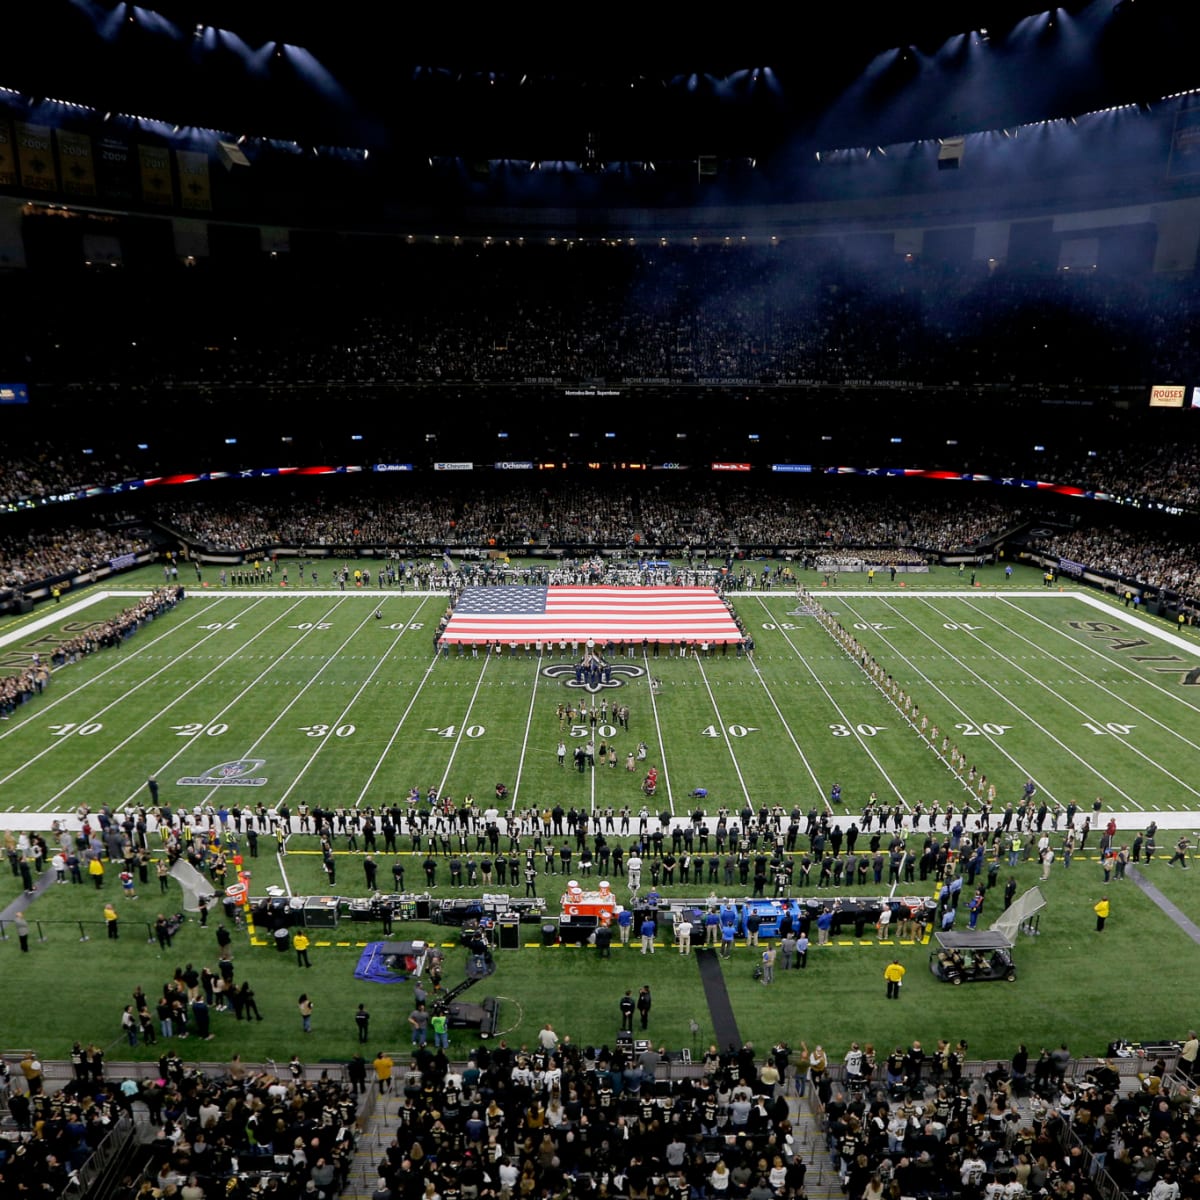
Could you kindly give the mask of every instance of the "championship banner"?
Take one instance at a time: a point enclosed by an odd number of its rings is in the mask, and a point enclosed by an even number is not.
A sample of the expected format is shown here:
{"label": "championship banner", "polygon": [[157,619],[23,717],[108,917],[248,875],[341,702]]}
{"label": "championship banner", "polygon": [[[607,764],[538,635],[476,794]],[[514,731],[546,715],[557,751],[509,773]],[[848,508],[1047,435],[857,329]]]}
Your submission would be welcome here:
{"label": "championship banner", "polygon": [[147,203],[165,206],[172,206],[174,202],[174,192],[172,183],[169,148],[140,144],[138,148],[142,193],[142,197]]}
{"label": "championship banner", "polygon": [[133,202],[137,195],[137,179],[131,143],[119,137],[107,136],[100,139],[97,145],[95,168],[100,195],[106,199],[123,202]]}
{"label": "championship banner", "polygon": [[58,129],[54,131],[58,147],[59,167],[65,193],[79,196],[94,197],[97,192],[95,165],[91,136],[85,134]]}
{"label": "championship banner", "polygon": [[1167,174],[1169,178],[1180,178],[1200,174],[1200,109],[1185,109],[1176,113],[1169,154]]}
{"label": "championship banner", "polygon": [[201,152],[175,150],[181,194],[181,207],[185,210],[211,211],[212,203],[208,154]]}
{"label": "championship banner", "polygon": [[7,119],[2,119],[0,123],[0,187],[15,187],[17,179],[15,155],[11,126]]}
{"label": "championship banner", "polygon": [[34,125],[18,121],[15,125],[18,162],[22,186],[27,189],[45,192],[57,192],[58,184],[51,141],[51,129],[47,126]]}

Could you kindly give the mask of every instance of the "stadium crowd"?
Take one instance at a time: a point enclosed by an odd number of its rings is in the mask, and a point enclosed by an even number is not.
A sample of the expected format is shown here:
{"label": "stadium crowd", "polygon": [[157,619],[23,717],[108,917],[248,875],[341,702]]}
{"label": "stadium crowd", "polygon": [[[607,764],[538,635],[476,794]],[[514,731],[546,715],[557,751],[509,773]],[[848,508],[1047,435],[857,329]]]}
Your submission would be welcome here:
{"label": "stadium crowd", "polygon": [[285,1200],[330,1200],[342,1189],[358,1138],[356,1088],[325,1071],[314,1081],[296,1056],[283,1072],[245,1070],[235,1054],[227,1074],[210,1077],[168,1049],[160,1056],[158,1078],[118,1078],[108,1073],[101,1049],[76,1045],[71,1054],[73,1078],[57,1092],[45,1090],[42,1065],[31,1052],[18,1063],[26,1088],[17,1086],[10,1067],[4,1063],[3,1092],[14,1127],[0,1132],[0,1182],[15,1195],[59,1195],[124,1114],[136,1112],[156,1128],[143,1174],[126,1194],[127,1200],[200,1200],[263,1194]]}
{"label": "stadium crowd", "polygon": [[[465,548],[482,558],[490,549],[515,551],[542,545],[617,547],[632,553],[665,544],[706,561],[720,562],[733,546],[753,554],[797,552],[803,565],[823,569],[926,562],[940,554],[985,551],[1007,531],[1038,517],[1037,510],[1012,508],[974,496],[951,500],[914,499],[910,505],[852,496],[819,499],[758,492],[744,485],[712,489],[704,503],[695,506],[687,489],[658,486],[640,492],[576,486],[558,490],[517,486],[492,494],[476,491],[456,500],[451,491],[408,498],[367,495],[352,499],[291,495],[277,503],[215,503],[207,498],[158,506],[154,516],[169,530],[210,552],[243,553],[284,545],[352,552],[358,546],[401,546],[407,554]],[[1187,539],[1097,524],[1068,528],[1054,520],[1035,537],[1031,548],[1155,590],[1165,588],[1192,597],[1200,596],[1200,569]],[[9,587],[29,587],[54,577],[87,575],[119,555],[147,550],[150,538],[81,525],[0,538],[0,575]],[[396,555],[376,573],[376,582],[450,586],[437,570]],[[459,583],[478,582],[485,567],[457,557],[454,567]],[[293,583],[310,583],[311,568],[285,560]],[[586,516],[606,512],[603,521]]]}
{"label": "stadium crowd", "polygon": [[[998,1061],[972,1079],[967,1074],[967,1043],[941,1040],[932,1052],[915,1042],[878,1057],[870,1042],[853,1042],[840,1064],[831,1063],[821,1048],[800,1051],[824,1121],[828,1147],[850,1200],[877,1200],[881,1197],[945,1195],[1004,1200],[1029,1196],[1068,1197],[1088,1195],[1103,1187],[1162,1200],[1194,1195],[1200,1172],[1193,1143],[1200,1112],[1187,1060],[1173,1077],[1163,1059],[1148,1064],[1135,1080],[1124,1079],[1112,1057],[1087,1066],[1074,1061],[1065,1043],[1034,1056],[1020,1044],[1009,1061]],[[1188,1040],[1195,1054],[1195,1033]]]}
{"label": "stadium crowd", "polygon": [[713,547],[911,546],[934,552],[956,550],[993,537],[1024,519],[1023,513],[979,497],[900,504],[856,497],[813,499],[758,492],[748,487],[712,488],[698,507],[691,487],[657,485],[639,491],[572,485],[562,488],[514,486],[493,492],[474,491],[463,497],[448,489],[409,498],[372,496],[340,501],[332,496],[282,499],[275,504],[221,504],[208,497],[161,508],[161,519],[192,542],[218,550],[246,550],[279,544],[307,546],[414,545],[430,548],[547,545]]}
{"label": "stadium crowd", "polygon": [[86,525],[81,522],[64,522],[52,530],[11,529],[0,532],[0,591],[36,585],[45,580],[66,575],[80,576],[110,565],[110,561],[146,548],[143,540],[135,540],[106,528]]}
{"label": "stadium crowd", "polygon": [[[236,296],[220,272],[193,271],[164,282],[175,303],[160,306],[135,277],[107,271],[85,278],[71,296],[92,295],[86,325],[68,299],[34,278],[7,282],[14,318],[0,352],[57,389],[88,388],[130,400],[167,389],[207,391],[223,387],[446,382],[611,381],[788,383],[886,381],[969,384],[1013,382],[1114,385],[1197,375],[1190,337],[1199,304],[1189,281],[1118,271],[1068,271],[983,261],[955,264],[893,254],[889,245],[864,253],[849,244],[800,240],[769,246],[400,246],[396,265],[406,283],[381,297],[371,288],[378,266],[276,260]],[[303,281],[320,285],[327,301],[317,312],[303,303]],[[127,335],[133,313],[144,314],[135,343]],[[270,325],[258,319],[265,304],[281,314]]]}
{"label": "stadium crowd", "polygon": [[[672,1071],[664,1048],[653,1044],[582,1047],[545,1024],[531,1044],[479,1046],[460,1064],[415,1036],[408,1064],[398,1069],[382,1049],[370,1065],[358,1054],[344,1070],[310,1080],[298,1054],[282,1069],[248,1070],[235,1053],[226,1072],[208,1076],[165,1048],[156,1080],[109,1077],[99,1047],[72,1049],[73,1080],[49,1094],[33,1051],[0,1076],[14,1128],[0,1135],[5,1183],[60,1191],[124,1111],[138,1110],[156,1129],[146,1169],[128,1197],[199,1199],[218,1196],[332,1200],[345,1185],[358,1140],[358,1101],[369,1085],[394,1106],[390,1138],[377,1162],[376,1200],[559,1196],[712,1200],[795,1200],[806,1195],[805,1179],[826,1152],[849,1200],[897,1200],[902,1196],[949,1196],[991,1200],[1044,1196],[1062,1200],[1093,1193],[1099,1171],[1124,1193],[1166,1200],[1192,1195],[1200,1174],[1194,1143],[1200,1112],[1193,1079],[1197,1035],[1190,1033],[1174,1071],[1161,1059],[1124,1080],[1114,1058],[1078,1063],[1065,1044],[1034,1056],[1020,1044],[1008,1061],[970,1063],[967,1042],[942,1039],[930,1050],[915,1041],[878,1055],[871,1041],[853,1042],[837,1062],[818,1044],[710,1047],[696,1070]],[[796,1125],[795,1104],[810,1106],[823,1143],[807,1163]]]}
{"label": "stadium crowd", "polygon": [[110,619],[96,623],[85,632],[55,644],[46,662],[38,652],[33,655],[33,662],[17,674],[0,676],[0,719],[8,720],[20,705],[43,693],[52,679],[51,670],[75,662],[96,651],[118,645],[159,616],[175,607],[183,597],[183,590],[177,586],[167,586],[157,590]]}

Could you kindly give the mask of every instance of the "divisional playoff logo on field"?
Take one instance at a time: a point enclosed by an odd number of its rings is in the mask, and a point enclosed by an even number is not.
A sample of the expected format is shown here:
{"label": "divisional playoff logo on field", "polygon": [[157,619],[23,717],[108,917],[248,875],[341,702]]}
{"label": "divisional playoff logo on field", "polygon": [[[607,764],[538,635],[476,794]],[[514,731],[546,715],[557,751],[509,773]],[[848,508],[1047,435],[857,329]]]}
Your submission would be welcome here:
{"label": "divisional playoff logo on field", "polygon": [[208,769],[204,774],[197,776],[186,776],[177,780],[177,785],[184,786],[215,787],[225,786],[244,787],[259,787],[265,785],[268,781],[265,776],[253,776],[249,773],[265,766],[265,760],[257,758],[248,758],[223,763]]}

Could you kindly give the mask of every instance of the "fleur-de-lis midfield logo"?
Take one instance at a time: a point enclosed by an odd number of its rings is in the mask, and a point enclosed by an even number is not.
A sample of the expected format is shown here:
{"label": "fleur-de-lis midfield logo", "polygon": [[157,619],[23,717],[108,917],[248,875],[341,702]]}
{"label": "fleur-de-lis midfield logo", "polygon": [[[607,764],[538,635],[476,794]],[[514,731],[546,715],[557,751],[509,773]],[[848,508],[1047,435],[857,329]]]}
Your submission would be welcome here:
{"label": "fleur-de-lis midfield logo", "polygon": [[607,689],[619,688],[639,678],[646,676],[646,670],[642,667],[631,664],[618,663],[603,667],[596,672],[567,663],[560,663],[543,668],[541,673],[545,677],[562,683],[567,687],[586,691],[594,694]]}

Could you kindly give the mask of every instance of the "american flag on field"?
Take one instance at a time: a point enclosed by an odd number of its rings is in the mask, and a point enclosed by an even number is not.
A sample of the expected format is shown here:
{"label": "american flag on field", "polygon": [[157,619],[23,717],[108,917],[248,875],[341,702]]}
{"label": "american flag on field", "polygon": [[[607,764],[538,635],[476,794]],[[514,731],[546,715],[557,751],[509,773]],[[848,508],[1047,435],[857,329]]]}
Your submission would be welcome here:
{"label": "american flag on field", "polygon": [[678,641],[720,643],[741,641],[742,635],[720,596],[713,589],[704,587],[534,586],[465,587],[442,637],[449,643],[496,642],[581,642]]}

